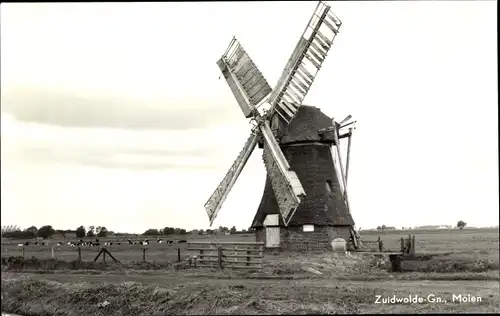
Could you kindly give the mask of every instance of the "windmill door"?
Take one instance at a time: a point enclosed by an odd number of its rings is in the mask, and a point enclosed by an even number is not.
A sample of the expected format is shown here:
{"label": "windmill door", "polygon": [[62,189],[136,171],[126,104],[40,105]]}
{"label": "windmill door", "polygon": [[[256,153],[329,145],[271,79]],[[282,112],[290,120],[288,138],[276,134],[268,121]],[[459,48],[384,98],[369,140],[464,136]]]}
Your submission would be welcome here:
{"label": "windmill door", "polygon": [[279,247],[280,241],[280,227],[266,227],[266,248],[274,248]]}

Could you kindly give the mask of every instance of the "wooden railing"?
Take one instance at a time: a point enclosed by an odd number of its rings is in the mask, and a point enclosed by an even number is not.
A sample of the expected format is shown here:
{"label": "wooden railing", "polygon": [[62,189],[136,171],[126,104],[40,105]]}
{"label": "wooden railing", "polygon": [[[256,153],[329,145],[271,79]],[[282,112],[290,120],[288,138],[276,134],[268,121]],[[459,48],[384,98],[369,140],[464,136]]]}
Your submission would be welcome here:
{"label": "wooden railing", "polygon": [[260,242],[188,242],[188,251],[196,253],[190,256],[190,264],[196,267],[217,267],[221,269],[226,268],[257,269],[262,269],[262,263],[264,243]]}
{"label": "wooden railing", "polygon": [[379,252],[383,252],[384,250],[384,246],[380,236],[377,237],[379,238],[375,241],[363,240],[360,242],[365,245],[372,244],[376,244]]}
{"label": "wooden railing", "polygon": [[405,238],[401,237],[400,241],[401,247],[401,252],[404,254],[415,255],[415,235],[411,235],[411,234],[407,237],[409,238]]}
{"label": "wooden railing", "polygon": [[[416,245],[415,236],[410,234],[407,238],[401,237],[400,240],[400,252],[403,254],[415,255],[415,249]],[[399,250],[397,250],[393,247],[391,247],[391,250],[387,249],[385,249],[383,241],[382,241],[380,235],[376,241],[374,241],[362,240],[362,244],[366,246],[370,244],[376,244],[378,247],[378,251],[381,252],[396,252]],[[393,246],[397,243],[392,242],[391,245]]]}

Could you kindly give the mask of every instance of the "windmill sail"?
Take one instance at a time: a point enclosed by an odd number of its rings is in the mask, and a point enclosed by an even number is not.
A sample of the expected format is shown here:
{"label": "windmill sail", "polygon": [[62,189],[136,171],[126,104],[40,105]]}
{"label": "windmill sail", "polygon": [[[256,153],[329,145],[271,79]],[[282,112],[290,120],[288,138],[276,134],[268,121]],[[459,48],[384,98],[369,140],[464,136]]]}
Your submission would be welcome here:
{"label": "windmill sail", "polygon": [[222,181],[205,204],[205,208],[209,217],[210,222],[210,226],[211,226],[218,212],[221,207],[234,184],[248,160],[254,149],[257,143],[258,136],[253,132],[247,140],[242,150],[231,167]]}
{"label": "windmill sail", "polygon": [[269,100],[273,110],[277,112],[285,121],[289,122],[293,119],[309,90],[321,66],[324,61],[336,35],[342,23],[330,10],[329,6],[320,1],[307,26],[290,57],[275,88],[270,95]]}
{"label": "windmill sail", "polygon": [[248,118],[252,116],[256,105],[260,103],[265,97],[271,93],[271,88],[266,80],[260,71],[238,41],[234,37],[226,52],[217,63],[245,116]]}
{"label": "windmill sail", "polygon": [[297,176],[294,171],[290,170],[290,167],[284,155],[275,139],[267,122],[263,122],[260,126],[265,141],[263,152],[264,150],[263,158],[267,173],[271,183],[285,226],[287,226],[301,202],[301,198],[305,196],[305,192]]}

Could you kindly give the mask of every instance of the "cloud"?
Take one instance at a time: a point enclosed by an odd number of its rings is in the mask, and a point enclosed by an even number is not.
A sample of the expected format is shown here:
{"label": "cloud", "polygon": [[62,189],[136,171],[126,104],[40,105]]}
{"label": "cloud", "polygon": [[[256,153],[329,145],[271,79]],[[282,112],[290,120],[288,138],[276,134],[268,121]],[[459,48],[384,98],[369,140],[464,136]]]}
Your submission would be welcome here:
{"label": "cloud", "polygon": [[76,94],[59,92],[36,88],[4,88],[2,92],[2,110],[23,121],[70,127],[101,127],[131,129],[159,129],[178,130],[201,129],[232,121],[241,117],[234,105],[223,104],[214,106],[209,103],[197,104],[173,104],[178,101],[155,100],[139,101],[128,98],[93,96],[81,96]]}
{"label": "cloud", "polygon": [[223,126],[205,130],[195,129],[186,131],[152,130],[136,130],[101,128],[73,128],[22,122],[7,114],[2,114],[2,160],[6,163],[53,164],[67,164],[108,168],[143,170],[174,169],[189,169],[200,170],[229,168],[232,159],[236,158],[237,152],[222,146],[217,146],[219,142],[229,141],[243,144],[247,132],[245,128],[238,129],[233,126]]}

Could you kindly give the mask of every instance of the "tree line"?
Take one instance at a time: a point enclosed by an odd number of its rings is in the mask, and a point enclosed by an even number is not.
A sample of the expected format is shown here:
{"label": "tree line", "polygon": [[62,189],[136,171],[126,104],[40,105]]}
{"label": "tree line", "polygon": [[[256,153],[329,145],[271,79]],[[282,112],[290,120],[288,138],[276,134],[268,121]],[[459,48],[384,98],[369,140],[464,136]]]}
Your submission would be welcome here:
{"label": "tree line", "polygon": [[[55,229],[50,225],[46,225],[39,228],[32,226],[23,230],[19,227],[15,225],[8,225],[6,226],[2,226],[1,231],[2,237],[25,239],[38,237],[46,239],[51,237],[56,234],[60,234],[64,237],[72,237],[74,236],[78,238],[89,237],[102,237],[124,235],[133,235],[126,233],[115,233],[102,226],[96,226],[92,225],[87,228],[82,225],[76,228],[76,230],[63,230]],[[235,226],[231,228],[221,226],[216,229],[196,229],[189,231],[185,229],[172,227],[167,227],[160,229],[148,229],[141,235],[151,236],[195,234],[202,235],[212,235],[218,233],[228,233],[232,234],[253,232],[253,228],[237,230]]]}
{"label": "tree line", "polygon": [[145,231],[142,235],[152,236],[171,235],[184,235],[189,234],[208,235],[212,235],[218,233],[229,233],[231,234],[252,232],[253,231],[250,227],[248,230],[244,229],[238,231],[235,226],[230,228],[223,226],[218,227],[220,228],[214,229],[195,229],[190,231],[186,231],[185,229],[170,227],[166,227],[162,229],[149,229]]}
{"label": "tree line", "polygon": [[56,234],[60,234],[64,237],[70,237],[73,233],[75,237],[82,238],[86,236],[91,237],[97,236],[98,237],[105,237],[109,235],[114,233],[107,230],[107,228],[103,226],[90,226],[86,229],[84,226],[80,226],[73,231],[71,230],[59,230],[54,229],[51,225],[46,225],[39,228],[32,226],[23,230],[19,227],[15,225],[8,225],[1,228],[2,237],[18,238],[23,239],[30,238],[34,238],[38,237],[46,239]]}
{"label": "tree line", "polygon": [[[392,227],[387,227],[386,225],[376,226],[376,230],[383,230],[381,231],[388,230],[394,230],[397,228],[390,226]],[[456,227],[460,229],[461,230],[466,227],[467,223],[461,220],[460,219],[457,223]],[[402,230],[409,229],[411,228],[403,227],[402,226]],[[425,227],[419,226],[421,229]],[[427,226],[428,228],[433,227],[431,226]]]}

